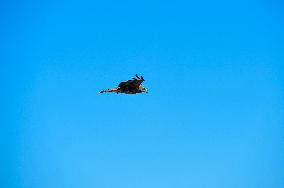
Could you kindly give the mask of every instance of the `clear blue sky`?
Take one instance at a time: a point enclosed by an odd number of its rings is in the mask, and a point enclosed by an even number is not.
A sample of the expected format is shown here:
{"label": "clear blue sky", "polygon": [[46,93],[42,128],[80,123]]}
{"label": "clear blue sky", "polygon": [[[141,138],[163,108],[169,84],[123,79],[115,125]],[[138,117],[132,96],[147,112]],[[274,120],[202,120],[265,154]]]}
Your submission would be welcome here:
{"label": "clear blue sky", "polygon": [[[283,2],[277,0],[199,1],[94,1],[90,0],[72,1],[14,1],[0,2],[0,10],[1,115],[0,188],[158,188],[245,188],[284,188],[284,183],[284,6]],[[129,79],[136,73],[143,75],[146,80],[144,84],[149,90],[148,94],[131,95],[97,94],[99,90],[115,86],[121,81]]]}

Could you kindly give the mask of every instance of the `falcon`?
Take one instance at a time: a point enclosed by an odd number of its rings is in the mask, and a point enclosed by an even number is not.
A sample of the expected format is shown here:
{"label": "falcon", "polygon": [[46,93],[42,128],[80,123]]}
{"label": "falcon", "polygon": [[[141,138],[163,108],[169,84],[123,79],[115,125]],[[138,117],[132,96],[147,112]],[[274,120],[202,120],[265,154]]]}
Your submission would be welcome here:
{"label": "falcon", "polygon": [[145,92],[146,93],[148,92],[147,88],[145,88],[141,83],[145,81],[143,77],[144,76],[140,76],[140,78],[136,73],[135,77],[130,80],[129,80],[119,83],[118,87],[114,88],[112,88],[100,91],[99,93],[112,92],[116,93],[133,94],[141,93]]}

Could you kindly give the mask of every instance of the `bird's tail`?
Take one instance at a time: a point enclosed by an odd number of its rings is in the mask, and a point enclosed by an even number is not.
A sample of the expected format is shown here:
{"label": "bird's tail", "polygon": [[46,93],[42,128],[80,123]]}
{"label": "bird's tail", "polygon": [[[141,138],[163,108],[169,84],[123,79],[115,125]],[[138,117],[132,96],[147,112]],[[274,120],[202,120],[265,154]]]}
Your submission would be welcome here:
{"label": "bird's tail", "polygon": [[118,88],[111,88],[109,89],[103,90],[98,93],[102,93],[109,92],[114,92],[118,93],[119,92]]}

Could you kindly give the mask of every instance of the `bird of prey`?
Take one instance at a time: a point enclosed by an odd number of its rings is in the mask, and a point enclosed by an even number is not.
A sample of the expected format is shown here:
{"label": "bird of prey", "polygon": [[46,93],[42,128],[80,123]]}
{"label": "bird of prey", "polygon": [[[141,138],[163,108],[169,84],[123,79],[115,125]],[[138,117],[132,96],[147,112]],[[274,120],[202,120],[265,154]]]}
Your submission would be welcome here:
{"label": "bird of prey", "polygon": [[143,86],[142,87],[142,82],[144,82],[145,81],[143,77],[144,76],[140,76],[140,78],[136,73],[135,77],[130,80],[122,82],[116,88],[112,88],[100,91],[99,93],[110,92],[114,92],[118,94],[118,93],[133,94],[145,92],[147,93],[148,89]]}

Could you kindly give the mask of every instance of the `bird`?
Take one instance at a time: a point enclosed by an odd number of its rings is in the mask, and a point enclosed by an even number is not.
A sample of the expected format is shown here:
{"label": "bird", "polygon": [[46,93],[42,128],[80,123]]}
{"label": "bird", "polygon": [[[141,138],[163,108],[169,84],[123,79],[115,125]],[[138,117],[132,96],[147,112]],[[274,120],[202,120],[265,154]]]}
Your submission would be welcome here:
{"label": "bird", "polygon": [[143,93],[143,92],[148,93],[148,89],[143,86],[142,84],[145,80],[142,75],[139,77],[136,73],[134,77],[130,80],[125,81],[121,82],[120,82],[118,86],[114,88],[107,89],[100,91],[99,92],[99,93],[112,92],[119,94],[120,93],[128,94],[132,94]]}

